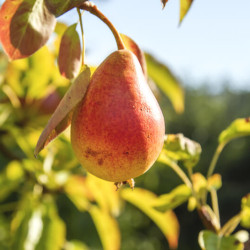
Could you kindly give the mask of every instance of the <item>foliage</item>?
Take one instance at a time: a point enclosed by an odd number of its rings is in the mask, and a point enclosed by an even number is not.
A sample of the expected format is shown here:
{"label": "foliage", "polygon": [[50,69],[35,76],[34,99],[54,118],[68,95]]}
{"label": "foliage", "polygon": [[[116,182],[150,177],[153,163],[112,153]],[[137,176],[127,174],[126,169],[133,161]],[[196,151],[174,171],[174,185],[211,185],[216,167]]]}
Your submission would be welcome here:
{"label": "foliage", "polygon": [[[221,175],[213,173],[220,154],[226,145],[234,139],[250,135],[250,125],[249,118],[237,119],[221,133],[218,140],[219,144],[212,159],[206,176],[194,171],[194,167],[198,164],[201,153],[201,144],[187,138],[182,134],[166,134],[163,150],[157,161],[173,169],[183,183],[166,193],[157,195],[148,190],[137,187],[133,191],[124,187],[116,192],[116,187],[87,173],[79,165],[72,151],[67,128],[70,124],[73,110],[84,97],[91,75],[90,68],[84,64],[84,46],[80,47],[80,38],[75,29],[77,24],[73,24],[68,27],[56,22],[56,17],[72,9],[77,8],[81,27],[81,10],[87,10],[105,22],[113,32],[119,49],[123,44],[137,56],[146,77],[169,98],[175,110],[180,113],[184,111],[184,92],[179,82],[166,66],[159,62],[151,55],[147,54],[145,58],[138,45],[128,36],[120,35],[108,19],[91,2],[84,0],[63,2],[50,0],[43,1],[35,0],[6,0],[0,9],[0,41],[5,52],[12,61],[8,62],[6,57],[1,51],[0,58],[0,136],[1,161],[0,184],[0,218],[3,235],[0,239],[0,246],[4,249],[88,249],[87,245],[74,239],[68,239],[66,222],[61,218],[57,201],[63,194],[80,213],[88,213],[92,219],[104,250],[121,249],[121,235],[117,218],[122,211],[126,203],[130,203],[147,215],[159,228],[168,242],[170,248],[174,249],[178,248],[179,223],[173,209],[187,202],[189,211],[196,209],[205,228],[199,235],[199,244],[202,249],[243,249],[243,244],[248,238],[248,233],[244,230],[233,233],[240,223],[242,227],[249,228],[249,194],[242,198],[241,211],[221,226],[217,195],[217,190],[222,187]],[[192,4],[192,1],[181,1],[180,12],[180,23]],[[54,38],[47,47],[45,44],[51,36],[54,31]],[[48,143],[64,131],[53,143]],[[88,230],[83,224],[83,233]],[[168,1],[162,1],[164,7]],[[211,196],[211,205],[207,200]],[[55,63],[58,59],[58,70]],[[52,113],[50,120],[45,124]],[[68,63],[69,58],[72,63]]]}

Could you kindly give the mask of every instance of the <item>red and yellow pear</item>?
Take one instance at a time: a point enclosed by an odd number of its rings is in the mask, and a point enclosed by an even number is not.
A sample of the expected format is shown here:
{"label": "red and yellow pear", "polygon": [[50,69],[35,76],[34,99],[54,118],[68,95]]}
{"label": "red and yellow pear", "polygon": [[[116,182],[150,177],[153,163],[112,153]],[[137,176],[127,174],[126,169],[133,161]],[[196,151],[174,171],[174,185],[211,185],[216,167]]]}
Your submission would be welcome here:
{"label": "red and yellow pear", "polygon": [[140,64],[137,58],[131,51],[124,49],[120,49],[108,56],[96,70],[91,78],[85,97],[75,110],[73,115],[71,129],[71,136],[72,146],[76,156],[81,164],[87,171],[96,176],[105,180],[115,182],[123,182],[141,175],[151,167],[159,155],[162,149],[164,140],[165,128],[164,119],[160,108],[147,83]]}

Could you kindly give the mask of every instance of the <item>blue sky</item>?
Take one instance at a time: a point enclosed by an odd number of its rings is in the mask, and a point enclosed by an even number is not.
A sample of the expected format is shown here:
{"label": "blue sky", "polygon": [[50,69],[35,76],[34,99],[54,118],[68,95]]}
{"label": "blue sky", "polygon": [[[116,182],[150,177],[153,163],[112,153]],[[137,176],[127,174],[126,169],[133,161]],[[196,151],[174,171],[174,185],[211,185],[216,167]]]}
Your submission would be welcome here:
{"label": "blue sky", "polygon": [[[179,13],[179,0],[169,0],[163,11],[160,0],[127,0],[125,1],[113,0],[107,1],[97,1],[96,3],[101,11],[111,20],[120,33],[124,33],[132,37],[140,46],[144,50],[151,53],[164,63],[169,66],[176,75],[183,79],[187,78],[197,84],[211,79],[215,87],[217,86],[221,79],[234,81],[236,87],[250,90],[250,0],[244,0],[235,1],[231,0],[195,0],[191,9],[180,27],[178,27]],[[88,13],[84,13],[83,17],[86,45],[89,50],[87,57],[87,62],[96,64],[101,62],[108,54],[116,48],[113,37],[107,28],[96,17],[92,16]],[[73,11],[62,17],[62,20],[71,21],[77,17],[76,12]]]}

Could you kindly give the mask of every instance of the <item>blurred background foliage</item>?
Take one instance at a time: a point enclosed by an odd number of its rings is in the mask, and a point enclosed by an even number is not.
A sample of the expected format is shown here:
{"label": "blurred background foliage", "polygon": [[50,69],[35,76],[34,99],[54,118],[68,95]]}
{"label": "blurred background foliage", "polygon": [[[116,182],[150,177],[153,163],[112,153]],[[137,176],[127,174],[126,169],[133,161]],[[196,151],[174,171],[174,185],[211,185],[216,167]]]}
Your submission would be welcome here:
{"label": "blurred background foliage", "polygon": [[[55,63],[59,42],[55,38],[55,42],[48,47],[44,47],[29,58],[9,63],[4,53],[0,51],[0,242],[0,249],[44,249],[64,249],[68,250],[97,249],[119,249],[121,240],[121,250],[141,249],[154,250],[169,249],[172,234],[176,237],[178,230],[167,233],[168,241],[150,217],[126,200],[126,192],[116,191],[112,183],[102,181],[86,174],[73,155],[67,130],[35,159],[33,153],[38,137],[57,105],[71,83],[60,75]],[[198,88],[192,88],[192,83],[183,81],[185,92],[185,108],[183,112],[183,94],[176,78],[169,72],[169,85],[174,78],[176,91],[164,89],[164,82],[153,78],[160,74],[166,77],[166,71],[162,70],[163,65],[156,67],[158,74],[153,70],[158,61],[151,59],[149,67],[149,75],[158,82],[158,87],[152,86],[164,113],[166,124],[166,133],[182,133],[187,137],[200,143],[202,147],[201,158],[195,170],[205,174],[217,144],[219,134],[236,118],[249,116],[250,93],[230,89],[226,83],[223,89],[215,93],[210,87],[209,82]],[[222,176],[223,187],[218,192],[222,222],[226,221],[240,210],[241,198],[249,192],[249,182],[250,142],[249,138],[241,138],[226,146],[220,158],[216,169]],[[148,190],[147,196],[165,194],[182,182],[171,169],[160,163],[156,163],[147,173],[136,179],[136,186]],[[186,203],[175,209],[180,225],[179,245],[178,249],[189,250],[199,249],[197,239],[198,233],[203,228],[196,212],[188,212]],[[171,213],[169,222],[175,222],[175,215]]]}

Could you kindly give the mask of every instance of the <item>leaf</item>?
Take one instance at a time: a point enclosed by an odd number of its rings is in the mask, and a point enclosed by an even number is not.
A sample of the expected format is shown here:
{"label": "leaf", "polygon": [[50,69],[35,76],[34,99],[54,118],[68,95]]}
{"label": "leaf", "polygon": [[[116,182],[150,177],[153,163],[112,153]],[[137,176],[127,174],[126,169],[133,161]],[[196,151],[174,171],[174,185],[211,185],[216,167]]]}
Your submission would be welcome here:
{"label": "leaf", "polygon": [[207,188],[207,181],[205,177],[200,173],[195,173],[192,175],[192,179],[193,187],[195,191],[195,192],[199,198],[203,197],[206,192]]}
{"label": "leaf", "polygon": [[156,199],[157,198],[155,194],[149,191],[143,189],[137,188],[136,188],[132,191],[129,189],[125,189],[121,190],[121,194],[122,198],[131,203],[138,208],[148,216],[159,228],[163,233],[168,241],[170,248],[176,249],[178,245],[179,228],[179,224],[177,219],[176,216],[173,211],[170,210],[163,213],[156,210],[152,207]]}
{"label": "leaf", "polygon": [[181,24],[181,23],[188,12],[193,2],[193,0],[180,0],[180,19],[179,23]]}
{"label": "leaf", "polygon": [[166,211],[175,208],[188,200],[192,193],[190,188],[183,184],[181,185],[180,185],[175,188],[169,193],[161,195],[158,197],[156,199],[153,206],[158,210],[161,211]]}
{"label": "leaf", "polygon": [[76,79],[67,92],[59,104],[45,128],[40,136],[38,141],[34,152],[35,156],[52,140],[56,137],[63,131],[64,131],[71,122],[73,110],[76,106],[83,98],[86,92],[90,79],[90,69],[86,66],[85,68]]}
{"label": "leaf", "polygon": [[69,241],[65,243],[64,250],[90,250],[84,243],[78,240],[72,240],[74,241]]}
{"label": "leaf", "polygon": [[173,74],[166,66],[155,59],[152,55],[145,53],[145,55],[147,66],[148,74],[149,78],[151,78],[162,91],[170,100],[176,112],[181,113],[184,111],[184,91],[176,77]]}
{"label": "leaf", "polygon": [[168,1],[169,0],[161,0],[163,7],[164,9],[165,7],[165,6]]}
{"label": "leaf", "polygon": [[222,184],[221,175],[219,174],[215,174],[211,176],[210,176],[207,181],[207,189],[209,190],[213,189],[217,190],[221,188]]}
{"label": "leaf", "polygon": [[143,72],[146,78],[147,76],[147,69],[146,60],[143,52],[135,42],[131,38],[126,35],[122,34],[120,34],[121,37],[123,42],[124,42],[126,48],[135,54],[137,58],[141,65]]}
{"label": "leaf", "polygon": [[219,136],[219,143],[221,144],[225,144],[234,139],[244,136],[250,136],[250,118],[241,118],[234,120],[224,131],[223,130]]}
{"label": "leaf", "polygon": [[249,229],[250,227],[250,193],[248,194],[242,198],[241,205],[241,225],[244,227]]}
{"label": "leaf", "polygon": [[120,201],[119,192],[116,191],[116,186],[107,181],[105,181],[92,175],[88,173],[87,178],[86,184],[89,190],[91,190],[94,199],[103,210],[108,212],[115,216],[118,216],[120,212]]}
{"label": "leaf", "polygon": [[76,29],[77,24],[73,24],[67,28],[62,37],[59,52],[58,62],[59,68],[61,75],[69,79],[76,77],[79,72],[81,65],[81,50],[80,39],[78,33]]}
{"label": "leaf", "polygon": [[75,1],[69,0],[63,0],[65,1],[59,0],[45,0],[46,5],[50,12],[54,14],[57,17],[72,9],[72,8],[80,6],[83,3],[87,1],[85,0],[73,0]]}
{"label": "leaf", "polygon": [[52,197],[48,196],[44,196],[42,203],[37,203],[30,195],[22,201],[21,205],[16,214],[12,222],[11,229],[12,229],[13,237],[12,249],[18,250],[29,249],[44,250],[42,249],[51,250],[61,250],[64,243],[65,237],[65,226],[63,222],[59,217]]}
{"label": "leaf", "polygon": [[56,20],[53,14],[50,13],[46,7],[43,0],[6,0],[3,4],[0,11],[0,39],[3,48],[8,56],[11,60],[23,58],[28,57],[44,45],[48,40],[55,27]]}
{"label": "leaf", "polygon": [[96,206],[92,206],[89,212],[94,222],[99,235],[101,240],[102,244],[104,250],[116,250],[120,249],[120,244],[121,238],[119,229],[117,221],[108,213],[102,209]]}
{"label": "leaf", "polygon": [[21,163],[17,161],[11,161],[6,167],[0,174],[0,199],[1,201],[5,199],[7,197],[15,190],[16,190],[24,179],[24,172]]}
{"label": "leaf", "polygon": [[205,231],[201,231],[198,238],[200,247],[205,250],[242,250],[244,249],[244,245],[240,242],[238,240],[235,236],[220,237],[211,231],[207,230],[203,230]]}
{"label": "leaf", "polygon": [[183,163],[187,168],[195,166],[198,162],[200,157],[201,152],[201,148],[200,144],[187,138],[182,134],[171,134],[167,135],[165,140],[164,143],[164,148],[163,152],[170,158],[174,160],[180,161],[184,162]]}
{"label": "leaf", "polygon": [[94,199],[92,192],[89,189],[86,184],[86,177],[76,176],[78,175],[72,175],[68,180],[66,184],[64,185],[64,189],[66,194],[69,198],[72,201],[79,211],[87,211],[90,205],[90,201],[93,201]]}

